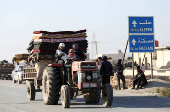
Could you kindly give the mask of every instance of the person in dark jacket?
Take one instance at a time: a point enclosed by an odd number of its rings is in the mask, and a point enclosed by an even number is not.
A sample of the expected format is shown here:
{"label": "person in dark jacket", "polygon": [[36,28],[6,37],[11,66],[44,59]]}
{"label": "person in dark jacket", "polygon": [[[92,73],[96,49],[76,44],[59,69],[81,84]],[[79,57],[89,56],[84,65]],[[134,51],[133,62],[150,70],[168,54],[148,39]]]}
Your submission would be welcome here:
{"label": "person in dark jacket", "polygon": [[116,71],[116,75],[118,87],[119,90],[121,90],[120,83],[120,78],[122,80],[123,84],[123,89],[127,89],[125,87],[125,76],[123,75],[123,71],[124,69],[121,63],[122,60],[120,58],[117,63],[115,71]]}
{"label": "person in dark jacket", "polygon": [[142,71],[139,69],[137,69],[137,75],[134,77],[133,82],[133,88],[131,89],[135,89],[135,85],[137,85],[137,89],[139,89],[139,87],[141,84]]}
{"label": "person in dark jacket", "polygon": [[72,46],[75,52],[76,56],[78,56],[80,59],[80,61],[84,61],[85,60],[84,57],[85,57],[84,54],[79,48],[78,44],[73,44]]}
{"label": "person in dark jacket", "polygon": [[102,77],[102,84],[104,87],[104,84],[109,83],[110,85],[110,77],[112,74],[113,68],[110,62],[108,60],[107,62],[107,57],[105,57],[107,56],[103,57],[103,60],[100,64],[100,74]]}
{"label": "person in dark jacket", "polygon": [[139,66],[136,68],[138,69],[136,70],[141,72],[141,82],[140,89],[142,89],[142,87],[146,85],[148,83],[146,77],[144,73],[140,68],[140,66]]}
{"label": "person in dark jacket", "polygon": [[97,60],[98,64],[99,66],[102,61],[102,58],[100,57],[99,56]]}

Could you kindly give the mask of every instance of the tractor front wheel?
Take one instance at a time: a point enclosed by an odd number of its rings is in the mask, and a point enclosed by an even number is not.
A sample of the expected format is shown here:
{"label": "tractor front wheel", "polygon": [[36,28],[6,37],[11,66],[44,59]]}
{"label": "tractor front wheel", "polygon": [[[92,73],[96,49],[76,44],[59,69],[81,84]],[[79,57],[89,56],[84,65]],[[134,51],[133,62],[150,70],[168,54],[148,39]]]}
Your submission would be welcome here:
{"label": "tractor front wheel", "polygon": [[33,82],[32,81],[28,81],[27,84],[27,96],[29,100],[35,100],[35,87]]}
{"label": "tractor front wheel", "polygon": [[61,98],[62,106],[65,108],[69,108],[70,106],[70,91],[68,85],[63,85],[61,88]]}
{"label": "tractor front wheel", "polygon": [[111,85],[107,83],[108,84],[105,84],[103,89],[102,92],[102,101],[104,106],[107,107],[112,105],[113,99],[113,90]]}

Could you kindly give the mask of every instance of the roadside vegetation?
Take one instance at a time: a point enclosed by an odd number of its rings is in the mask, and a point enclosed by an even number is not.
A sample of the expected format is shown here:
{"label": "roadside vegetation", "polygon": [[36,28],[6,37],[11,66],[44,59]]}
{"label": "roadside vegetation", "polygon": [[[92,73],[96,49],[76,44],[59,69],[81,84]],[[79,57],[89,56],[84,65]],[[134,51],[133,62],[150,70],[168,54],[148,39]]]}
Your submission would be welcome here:
{"label": "roadside vegetation", "polygon": [[160,88],[162,89],[158,88],[155,90],[157,91],[155,92],[160,94],[160,96],[165,97],[170,97],[170,88]]}

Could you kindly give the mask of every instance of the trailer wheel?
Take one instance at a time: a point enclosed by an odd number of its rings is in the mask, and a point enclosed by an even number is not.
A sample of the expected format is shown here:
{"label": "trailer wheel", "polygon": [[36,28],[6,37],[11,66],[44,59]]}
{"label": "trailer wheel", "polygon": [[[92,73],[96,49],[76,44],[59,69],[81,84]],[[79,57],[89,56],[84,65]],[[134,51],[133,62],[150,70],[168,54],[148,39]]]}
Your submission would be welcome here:
{"label": "trailer wheel", "polygon": [[84,101],[87,103],[97,103],[101,100],[100,99],[101,90],[96,88],[95,89],[91,89],[89,93],[84,94]]}
{"label": "trailer wheel", "polygon": [[48,67],[47,66],[44,70],[43,75],[42,85],[43,99],[45,104],[48,105],[53,105],[58,104],[59,99],[60,95],[59,93],[60,93],[61,82],[59,74],[56,68]]}
{"label": "trailer wheel", "polygon": [[16,81],[13,77],[13,83],[16,83]]}
{"label": "trailer wheel", "polygon": [[22,80],[21,82],[18,76],[18,84],[21,84],[22,82]]}
{"label": "trailer wheel", "polygon": [[27,84],[27,96],[29,100],[35,100],[35,87],[33,82],[32,81],[28,81]]}
{"label": "trailer wheel", "polygon": [[74,92],[70,92],[70,99],[73,99],[74,97]]}
{"label": "trailer wheel", "polygon": [[70,106],[70,91],[68,85],[63,85],[61,88],[61,98],[62,106],[65,108],[69,108]]}
{"label": "trailer wheel", "polygon": [[111,85],[107,83],[108,84],[105,84],[103,89],[102,92],[102,101],[104,106],[107,107],[112,105],[113,99],[113,90]]}

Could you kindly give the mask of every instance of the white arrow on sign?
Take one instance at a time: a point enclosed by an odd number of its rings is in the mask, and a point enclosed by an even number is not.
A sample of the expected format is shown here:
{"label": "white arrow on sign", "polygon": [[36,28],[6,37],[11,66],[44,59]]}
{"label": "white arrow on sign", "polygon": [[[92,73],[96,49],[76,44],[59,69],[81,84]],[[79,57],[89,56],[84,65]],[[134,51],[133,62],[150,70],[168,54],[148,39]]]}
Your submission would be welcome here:
{"label": "white arrow on sign", "polygon": [[133,38],[132,42],[134,46],[136,43],[136,42],[134,38]]}
{"label": "white arrow on sign", "polygon": [[131,23],[135,26],[132,27],[136,27],[136,23],[137,24],[135,20]]}

